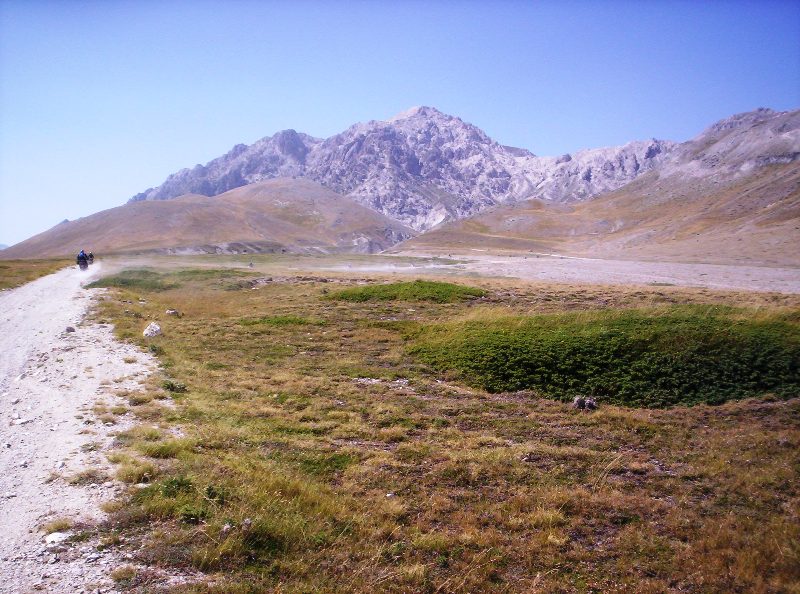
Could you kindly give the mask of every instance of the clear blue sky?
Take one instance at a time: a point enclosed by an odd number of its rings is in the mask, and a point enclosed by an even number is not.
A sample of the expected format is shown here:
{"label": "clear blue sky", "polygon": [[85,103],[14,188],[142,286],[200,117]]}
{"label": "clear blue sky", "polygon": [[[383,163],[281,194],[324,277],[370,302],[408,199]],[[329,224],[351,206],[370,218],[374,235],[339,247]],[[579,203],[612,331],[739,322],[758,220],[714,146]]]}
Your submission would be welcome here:
{"label": "clear blue sky", "polygon": [[0,243],[14,243],[59,223],[124,203],[132,195],[163,180],[170,172],[212,159],[239,142],[249,143],[287,127],[325,138],[356,122],[386,118],[413,105],[430,105],[474,123],[498,141],[547,155],[653,137],[684,141],[717,119],[761,106],[782,110],[800,107],[800,1],[668,1],[524,2],[348,1],[334,2],[158,1],[0,0]]}

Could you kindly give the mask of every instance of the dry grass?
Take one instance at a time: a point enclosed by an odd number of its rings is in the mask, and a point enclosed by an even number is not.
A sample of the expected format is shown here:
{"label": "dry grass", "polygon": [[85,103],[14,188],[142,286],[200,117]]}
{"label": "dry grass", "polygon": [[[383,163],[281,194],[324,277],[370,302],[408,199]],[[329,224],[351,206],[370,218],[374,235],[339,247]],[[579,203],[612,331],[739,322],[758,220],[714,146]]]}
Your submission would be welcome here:
{"label": "dry grass", "polygon": [[[176,586],[170,592],[705,592],[780,592],[800,589],[800,401],[759,398],[710,407],[641,410],[607,406],[590,414],[527,392],[491,394],[444,382],[407,355],[403,330],[412,324],[487,316],[694,303],[727,304],[771,311],[799,308],[797,297],[727,293],[659,287],[650,290],[480,282],[490,295],[467,303],[339,302],[323,298],[329,283],[287,282],[230,291],[207,277],[161,293],[142,293],[147,303],[132,306],[130,292],[104,302],[102,315],[115,323],[119,336],[142,342],[141,329],[151,317],[160,321],[165,334],[142,345],[158,353],[170,381],[186,385],[186,392],[173,392],[174,408],[149,403],[133,407],[147,421],[118,437],[117,476],[128,483],[142,483],[113,515],[108,530],[121,530],[137,563],[196,568],[208,574],[207,584]],[[321,321],[315,324],[239,324],[240,319],[273,319],[280,315]],[[160,316],[167,307],[186,312],[182,318]]]}
{"label": "dry grass", "polygon": [[103,211],[65,223],[9,248],[6,257],[43,257],[70,252],[89,238],[93,239],[90,248],[101,257],[125,251],[145,252],[177,247],[214,251],[214,246],[225,244],[230,248],[252,253],[253,249],[280,253],[282,249],[306,250],[313,246],[329,249],[353,249],[352,238],[366,236],[378,246],[389,247],[386,230],[387,226],[397,232],[408,234],[411,230],[360,204],[306,179],[279,178],[247,185],[213,197],[194,195],[167,201],[142,201]]}
{"label": "dry grass", "polygon": [[128,565],[124,565],[114,569],[109,574],[113,581],[121,585],[131,582],[136,577],[136,569],[132,566]]}
{"label": "dry grass", "polygon": [[88,468],[73,475],[68,479],[68,483],[72,485],[77,485],[100,484],[108,480],[108,477],[101,470],[93,468]]}
{"label": "dry grass", "polygon": [[46,534],[50,534],[56,532],[63,532],[69,530],[73,525],[73,521],[68,518],[57,518],[48,522],[42,526],[42,531]]}
{"label": "dry grass", "polygon": [[54,272],[75,263],[67,259],[12,260],[4,260],[0,259],[0,290],[5,289],[13,288]]}
{"label": "dry grass", "polygon": [[123,482],[134,484],[144,483],[152,481],[158,472],[155,466],[149,463],[136,461],[132,461],[124,463],[117,469],[116,478]]}

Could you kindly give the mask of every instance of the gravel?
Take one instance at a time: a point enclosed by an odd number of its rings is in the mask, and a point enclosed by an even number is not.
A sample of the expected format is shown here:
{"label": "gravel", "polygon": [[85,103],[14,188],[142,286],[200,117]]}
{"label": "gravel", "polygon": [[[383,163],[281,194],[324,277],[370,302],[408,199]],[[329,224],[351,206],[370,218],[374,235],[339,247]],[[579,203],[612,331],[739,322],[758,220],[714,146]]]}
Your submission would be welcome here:
{"label": "gravel", "polygon": [[[75,542],[76,528],[45,536],[40,527],[55,518],[69,518],[73,524],[89,528],[104,517],[98,504],[114,497],[120,486],[109,480],[100,485],[70,485],[65,478],[90,467],[113,472],[98,452],[82,451],[82,446],[96,441],[107,447],[119,425],[110,428],[94,421],[91,410],[100,398],[113,405],[118,399],[111,392],[118,389],[136,389],[154,366],[152,358],[132,346],[115,341],[110,327],[85,322],[84,318],[92,302],[103,290],[83,290],[82,285],[99,272],[100,264],[96,263],[88,274],[71,267],[0,295],[0,445],[0,563],[0,593],[41,591],[54,594],[116,591],[108,573],[121,562],[113,551],[99,554],[94,541]],[[135,357],[137,363],[124,363],[124,358]],[[65,327],[75,328],[75,332],[64,332]]]}

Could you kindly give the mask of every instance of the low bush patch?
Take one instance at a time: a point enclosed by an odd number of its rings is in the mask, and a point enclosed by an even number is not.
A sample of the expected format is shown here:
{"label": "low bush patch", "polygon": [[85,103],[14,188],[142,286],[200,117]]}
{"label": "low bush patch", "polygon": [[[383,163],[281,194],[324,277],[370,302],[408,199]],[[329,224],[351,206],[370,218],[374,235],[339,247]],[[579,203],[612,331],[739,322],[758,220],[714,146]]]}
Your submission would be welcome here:
{"label": "low bush patch", "polygon": [[185,384],[171,380],[164,380],[162,383],[162,387],[166,390],[173,393],[184,393],[188,390]]}
{"label": "low bush patch", "polygon": [[484,296],[487,292],[478,288],[444,282],[417,280],[411,282],[405,282],[349,288],[329,294],[330,299],[354,302],[379,301],[412,301],[421,302],[452,303]]}
{"label": "low bush patch", "polygon": [[181,521],[186,524],[198,524],[207,517],[207,512],[202,508],[193,506],[189,504],[182,506],[178,512],[179,517]]}
{"label": "low bush patch", "polygon": [[131,269],[112,275],[100,279],[89,284],[87,288],[103,288],[114,287],[126,289],[138,289],[138,290],[159,292],[179,287],[179,284],[166,282],[163,275],[148,269]]}
{"label": "low bush patch", "polygon": [[193,491],[193,484],[191,480],[184,476],[177,476],[165,480],[161,483],[160,490],[162,495],[167,498],[173,498],[182,493],[187,493]]}
{"label": "low bush patch", "polygon": [[568,399],[578,394],[593,395],[607,402],[636,407],[662,407],[680,404],[715,403],[772,392],[782,395],[796,395],[800,389],[800,331],[798,325],[780,317],[747,318],[725,309],[683,307],[666,310],[609,311],[577,314],[559,314],[442,324],[418,330],[412,353],[439,371],[453,371],[468,383],[494,393],[533,389],[553,398]]}
{"label": "low bush patch", "polygon": [[241,319],[238,323],[244,326],[264,325],[273,326],[281,326],[324,325],[324,322],[293,315],[278,315],[274,316],[269,316],[253,319]]}

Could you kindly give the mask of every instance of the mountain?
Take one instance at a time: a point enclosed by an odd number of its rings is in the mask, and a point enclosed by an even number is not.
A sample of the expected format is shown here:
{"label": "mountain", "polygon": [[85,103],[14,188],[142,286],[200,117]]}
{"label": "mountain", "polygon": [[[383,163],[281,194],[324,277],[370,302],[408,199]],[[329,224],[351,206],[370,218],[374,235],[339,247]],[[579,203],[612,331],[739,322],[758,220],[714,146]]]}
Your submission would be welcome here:
{"label": "mountain", "polygon": [[674,146],[658,168],[613,191],[586,202],[570,204],[533,200],[501,206],[468,219],[451,223],[397,246],[396,250],[425,251],[464,251],[476,246],[514,252],[547,252],[594,257],[789,265],[800,266],[800,111],[783,112],[761,109],[721,120],[690,141]]}
{"label": "mountain", "polygon": [[264,138],[249,146],[242,144],[234,146],[229,152],[205,165],[197,165],[191,169],[185,169],[169,176],[161,186],[149,189],[133,197],[130,201],[169,199],[188,194],[195,194],[213,196],[244,185],[279,177],[295,177],[304,173],[307,153],[321,140],[290,130],[285,130],[270,137]]}
{"label": "mountain", "polygon": [[86,247],[98,252],[145,250],[200,251],[380,251],[404,240],[397,250],[447,252],[479,248],[528,252],[536,251],[600,257],[800,265],[800,111],[777,112],[764,108],[723,119],[683,144],[654,140],[632,142],[620,147],[584,150],[557,157],[539,157],[525,149],[500,145],[475,126],[429,107],[417,107],[387,120],[357,124],[325,140],[288,130],[249,145],[239,145],[213,161],[171,175],[163,184],[135,196],[127,205],[68,222],[1,252],[4,258],[61,255]]}
{"label": "mountain", "polygon": [[8,245],[4,244],[0,244],[0,250],[2,250],[8,247]]}
{"label": "mountain", "polygon": [[579,201],[615,189],[659,165],[674,147],[674,143],[656,140],[631,142],[621,147],[585,150],[558,157],[538,157],[526,150],[500,145],[475,126],[430,107],[415,107],[388,120],[356,124],[339,134],[323,140],[288,130],[258,141],[250,146],[238,145],[225,155],[208,163],[173,174],[161,185],[136,195],[131,201],[170,199],[190,192],[210,196],[232,188],[274,177],[289,175],[308,178],[419,231],[427,230],[443,222],[473,215],[497,204],[534,197],[555,201]]}
{"label": "mountain", "polygon": [[73,221],[67,221],[3,251],[3,258],[60,256],[75,253],[83,248],[99,255],[112,252],[151,251],[178,253],[227,252],[231,253],[288,251],[299,252],[377,252],[414,235],[414,231],[309,180],[278,178],[233,189],[212,198],[196,194],[189,194],[170,200],[137,201]]}

